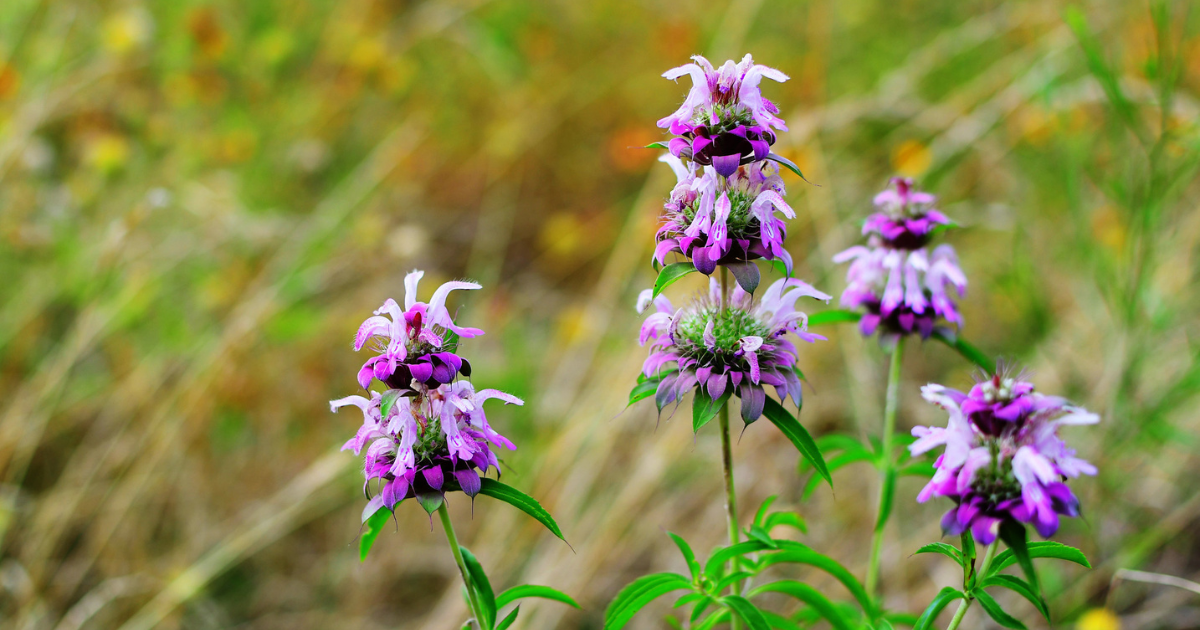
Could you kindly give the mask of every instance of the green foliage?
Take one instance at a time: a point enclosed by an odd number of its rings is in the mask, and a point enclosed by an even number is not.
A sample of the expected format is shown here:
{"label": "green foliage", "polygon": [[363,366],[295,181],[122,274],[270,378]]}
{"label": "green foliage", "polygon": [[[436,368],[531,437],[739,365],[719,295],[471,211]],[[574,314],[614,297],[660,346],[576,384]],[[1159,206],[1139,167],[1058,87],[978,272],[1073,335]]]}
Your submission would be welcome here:
{"label": "green foliage", "polygon": [[500,500],[518,508],[542,524],[552,533],[560,539],[567,542],[555,520],[537,501],[512,487],[490,478],[483,477],[481,481],[480,494]]}
{"label": "green foliage", "polygon": [[768,395],[764,406],[763,413],[793,444],[801,454],[826,481],[832,488],[832,481],[830,473],[820,450],[810,434],[783,406]]}
{"label": "green foliage", "polygon": [[473,554],[465,547],[461,547],[461,552],[468,571],[470,582],[470,587],[474,592],[481,607],[481,613],[484,618],[480,620],[483,630],[488,630],[494,627],[498,604],[489,580],[481,565]]}
{"label": "green foliage", "polygon": [[662,268],[657,277],[653,286],[653,296],[656,297],[661,294],[663,290],[683,277],[697,270],[691,262],[680,262],[666,265]]}
{"label": "green foliage", "polygon": [[694,393],[693,400],[693,431],[697,432],[704,426],[717,416],[721,409],[725,407],[732,394],[732,388],[727,389],[718,399],[712,399],[703,388],[697,388]]}
{"label": "green foliage", "polygon": [[376,539],[377,539],[383,528],[392,516],[392,511],[381,507],[369,516],[364,525],[365,529],[360,537],[359,546],[360,562],[365,561]]}
{"label": "green foliage", "polygon": [[949,587],[944,587],[934,598],[913,626],[913,630],[930,630],[938,616],[947,605],[953,601],[967,597],[962,591]]}
{"label": "green foliage", "polygon": [[519,585],[506,590],[496,597],[496,608],[501,608],[517,600],[531,597],[551,600],[566,604],[575,608],[580,608],[579,604],[567,594],[547,586],[531,585]]}

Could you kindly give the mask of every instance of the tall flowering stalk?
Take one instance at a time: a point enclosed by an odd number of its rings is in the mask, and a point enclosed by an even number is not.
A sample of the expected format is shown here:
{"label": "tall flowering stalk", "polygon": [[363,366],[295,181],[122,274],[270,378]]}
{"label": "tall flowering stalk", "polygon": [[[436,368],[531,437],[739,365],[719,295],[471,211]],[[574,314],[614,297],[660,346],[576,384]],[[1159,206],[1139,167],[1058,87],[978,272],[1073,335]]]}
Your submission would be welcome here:
{"label": "tall flowering stalk", "polygon": [[[971,604],[978,599],[987,614],[1006,627],[1019,627],[984,589],[991,586],[1002,586],[1020,592],[1049,619],[1048,609],[1041,597],[1032,557],[1055,557],[1087,565],[1087,561],[1078,550],[1055,543],[1027,543],[1026,525],[1031,525],[1044,538],[1057,532],[1061,516],[1075,517],[1080,514],[1079,502],[1066,482],[1082,475],[1096,475],[1095,467],[1076,456],[1058,434],[1061,427],[1097,424],[1100,417],[1059,397],[1037,393],[1033,384],[1008,369],[982,376],[966,394],[934,383],[922,388],[923,398],[949,412],[947,427],[917,427],[911,432],[916,439],[908,448],[915,456],[944,447],[935,464],[935,474],[916,499],[920,502],[943,496],[956,503],[941,520],[944,534],[962,536],[963,548],[957,558],[964,569],[964,590],[945,589],[921,618],[931,621],[950,600],[963,599],[947,629],[957,629]],[[997,573],[1014,560],[1020,564],[1028,581]],[[980,569],[974,569],[974,542],[989,546]],[[999,537],[1010,550],[997,556]],[[920,551],[933,551],[929,545]]]}
{"label": "tall flowering stalk", "polygon": [[[763,97],[759,86],[764,78],[783,83],[788,77],[774,69],[756,64],[748,54],[740,62],[728,61],[717,68],[702,56],[662,75],[671,80],[690,75],[693,84],[681,108],[657,123],[674,136],[669,142],[652,145],[670,150],[662,159],[675,171],[677,182],[665,203],[655,241],[654,264],[662,267],[654,286],[638,296],[638,313],[653,306],[640,331],[639,342],[651,350],[629,404],[652,396],[660,412],[691,397],[694,432],[718,418],[730,553],[703,576],[694,570],[692,587],[701,602],[693,610],[694,621],[714,602],[719,605],[710,624],[726,618],[737,629],[743,621],[758,628],[757,609],[740,595],[752,574],[740,556],[760,550],[755,544],[742,543],[733,468],[729,405],[733,397],[740,399],[740,416],[747,426],[765,415],[828,480],[827,468],[812,437],[782,404],[790,398],[799,410],[803,399],[797,340],[810,343],[825,338],[807,331],[807,317],[797,302],[803,297],[829,301],[831,297],[791,276],[792,260],[784,246],[787,224],[796,214],[785,200],[786,190],[778,165],[800,174],[795,165],[770,151],[778,131],[788,130],[775,104]],[[678,279],[696,270],[709,277],[709,288],[679,308],[660,292]],[[610,606],[605,628],[619,628],[647,601],[639,598],[640,581],[630,585]],[[755,260],[778,261],[789,277],[774,281],[756,298],[761,276]],[[762,528],[768,523],[765,505],[747,533],[753,538],[771,540]],[[691,564],[695,558],[682,539],[675,538]]]}
{"label": "tall flowering stalk", "polygon": [[924,339],[933,335],[939,319],[960,327],[963,322],[953,298],[964,294],[967,283],[952,246],[943,243],[929,253],[928,247],[936,232],[952,225],[950,219],[934,208],[936,197],[916,189],[910,178],[892,178],[889,188],[874,196],[876,212],[868,216],[861,229],[868,243],[848,248],[834,257],[834,263],[850,262],[846,288],[840,298],[841,306],[859,311],[859,329],[864,336],[879,335],[880,344],[891,353],[880,450],[876,456],[881,478],[878,516],[871,546],[866,579],[868,593],[877,591],[883,535],[892,503],[896,473],[893,452],[905,336],[918,334]]}
{"label": "tall flowering stalk", "polygon": [[[493,448],[516,449],[513,443],[493,429],[484,412],[484,402],[495,398],[507,404],[522,405],[520,398],[492,389],[476,390],[471,382],[458,378],[471,375],[470,363],[458,355],[458,340],[483,335],[483,330],[457,326],[445,305],[450,291],[481,288],[471,282],[448,282],[438,287],[429,303],[417,301],[417,289],[424,272],[414,271],[405,278],[404,308],[390,298],[361,325],[355,337],[354,350],[371,349],[375,353],[361,368],[356,379],[367,395],[351,395],[330,402],[332,412],[348,406],[358,407],[364,418],[359,429],[341,448],[363,457],[364,494],[368,500],[361,515],[365,530],[360,543],[360,556],[364,561],[378,534],[401,502],[413,497],[431,517],[436,511],[462,578],[473,624],[481,630],[491,630],[513,623],[508,617],[497,626],[497,609],[519,597],[547,597],[576,605],[568,596],[547,587],[524,587],[523,594],[495,597],[479,562],[459,543],[446,507],[447,493],[459,490],[472,499],[480,493],[510,503],[540,521],[558,537],[563,537],[555,521],[536,501],[511,487],[483,476],[491,470],[500,475],[500,461]],[[386,388],[381,392],[368,389],[376,380]]]}

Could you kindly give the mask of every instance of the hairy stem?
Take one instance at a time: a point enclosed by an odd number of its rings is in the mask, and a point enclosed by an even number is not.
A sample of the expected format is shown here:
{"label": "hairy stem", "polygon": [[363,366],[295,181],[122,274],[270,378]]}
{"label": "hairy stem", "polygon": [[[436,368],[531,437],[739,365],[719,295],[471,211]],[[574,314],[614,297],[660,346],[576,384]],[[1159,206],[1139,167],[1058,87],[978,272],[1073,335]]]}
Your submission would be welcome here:
{"label": "hairy stem", "polygon": [[[739,541],[739,531],[731,445],[731,439],[729,413],[729,403],[728,401],[719,409],[719,425],[722,443],[722,458],[728,528],[730,544],[735,546]],[[729,284],[728,271],[725,267],[721,267],[721,305],[723,309],[729,307]],[[741,626],[740,618],[735,614],[731,614],[731,630],[740,630]],[[739,558],[735,557],[730,560],[730,573],[737,572],[740,568]],[[734,594],[741,594],[741,581],[735,581],[731,587]]]}
{"label": "hairy stem", "polygon": [[874,597],[878,587],[883,534],[886,526],[886,521],[883,517],[883,513],[890,498],[888,494],[890,490],[886,480],[893,467],[892,453],[893,441],[899,396],[899,389],[904,343],[904,336],[898,339],[892,352],[886,394],[883,431],[881,439],[880,493],[877,523],[873,535],[865,586],[868,594]]}
{"label": "hairy stem", "polygon": [[[955,630],[960,624],[965,616],[967,611],[975,599],[969,596],[961,601],[959,606],[946,630]],[[999,541],[994,541],[993,544],[989,545],[984,557],[983,561],[976,575],[981,576],[985,575],[999,547]]]}
{"label": "hairy stem", "polygon": [[476,627],[483,628],[481,610],[477,595],[469,577],[469,571],[466,565],[446,506],[444,502],[437,510],[453,555],[457,564],[466,590],[471,613],[475,621]]}

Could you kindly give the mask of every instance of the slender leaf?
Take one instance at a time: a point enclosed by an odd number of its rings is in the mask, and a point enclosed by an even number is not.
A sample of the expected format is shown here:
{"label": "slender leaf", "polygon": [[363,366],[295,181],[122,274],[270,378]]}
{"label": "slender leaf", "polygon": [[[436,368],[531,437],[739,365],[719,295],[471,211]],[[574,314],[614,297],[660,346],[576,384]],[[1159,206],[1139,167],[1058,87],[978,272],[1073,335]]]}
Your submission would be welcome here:
{"label": "slender leaf", "polygon": [[362,534],[359,541],[360,562],[365,561],[372,546],[386,524],[392,516],[392,511],[380,506],[367,520],[365,524],[365,530]]}
{"label": "slender leaf", "polygon": [[808,315],[808,325],[813,326],[849,322],[858,322],[861,318],[862,314],[857,312],[835,309],[831,309]]}
{"label": "slender leaf", "polygon": [[496,597],[496,608],[501,608],[519,599],[534,597],[556,601],[566,604],[575,608],[580,608],[579,604],[571,597],[562,592],[547,586],[533,585],[519,585],[506,590]]}
{"label": "slender leaf", "polygon": [[883,530],[890,516],[894,502],[896,473],[895,469],[889,467],[885,473],[881,491],[881,500],[880,509],[875,527],[876,532]]}
{"label": "slender leaf", "polygon": [[940,542],[935,542],[922,547],[915,552],[916,554],[929,553],[938,553],[943,555],[952,559],[961,566],[963,565],[963,557],[961,552],[956,548],[949,544]]}
{"label": "slender leaf", "polygon": [[670,264],[663,267],[656,280],[653,287],[653,296],[656,297],[667,287],[680,279],[697,270],[692,262],[680,262]]}
{"label": "slender leaf", "polygon": [[733,388],[728,388],[719,399],[712,399],[703,388],[697,388],[693,398],[693,429],[696,433],[704,426],[716,417],[722,407],[726,405],[732,394]]}
{"label": "slender leaf", "polygon": [[728,621],[732,615],[728,609],[718,609],[698,625],[693,625],[693,630],[709,630],[719,624]]}
{"label": "slender leaf", "polygon": [[964,357],[990,374],[995,373],[996,367],[995,362],[982,351],[958,336],[955,332],[943,327],[936,327],[933,332],[932,337],[953,349]]}
{"label": "slender leaf", "polygon": [[938,616],[948,604],[957,599],[962,599],[966,597],[963,592],[951,587],[944,587],[933,600],[918,619],[914,625],[912,630],[928,630],[932,627]]}
{"label": "slender leaf", "polygon": [[753,523],[761,526],[765,523],[765,519],[770,508],[777,499],[778,495],[770,495],[762,503],[756,513]]}
{"label": "slender leaf", "polygon": [[654,396],[661,381],[660,379],[653,379],[639,382],[631,391],[629,397],[628,406],[631,406],[637,402],[649,397]]}
{"label": "slender leaf", "polygon": [[781,275],[787,278],[792,278],[792,271],[788,269],[787,265],[784,261],[777,259],[768,261],[770,266]]}
{"label": "slender leaf", "polygon": [[481,494],[506,502],[521,510],[541,523],[556,536],[565,542],[567,542],[553,517],[534,499],[512,487],[495,480],[486,477],[481,479]]}
{"label": "slender leaf", "polygon": [[705,599],[707,596],[701,593],[693,592],[691,593],[687,593],[679,597],[673,605],[673,608],[679,608],[698,601]]}
{"label": "slender leaf", "polygon": [[515,621],[519,613],[520,606],[518,606],[513,610],[496,626],[496,630],[507,630]]}
{"label": "slender leaf", "polygon": [[1016,630],[1026,630],[1026,626],[1003,610],[1003,609],[995,599],[982,590],[978,590],[973,594],[984,610],[991,618],[1004,627]]}
{"label": "slender leaf", "polygon": [[738,595],[730,595],[722,598],[721,601],[744,621],[750,630],[770,630],[770,626],[759,609],[748,600]]}
{"label": "slender leaf", "polygon": [[911,627],[915,625],[918,620],[917,616],[909,613],[897,612],[892,612],[884,615],[883,618],[891,622],[895,625],[905,625]]}
{"label": "slender leaf", "polygon": [[803,533],[807,533],[807,527],[804,519],[797,514],[792,512],[774,512],[768,516],[764,525],[764,529],[769,532],[775,527],[781,525],[789,526]]}
{"label": "slender leaf", "polygon": [[779,615],[763,609],[761,612],[772,629],[779,630],[804,630],[798,623]]}
{"label": "slender leaf", "polygon": [[999,535],[1012,553],[1025,574],[1027,579],[1036,592],[1040,592],[1036,572],[1028,548],[1026,529],[1024,525],[1011,520],[1006,520],[1001,523]]}
{"label": "slender leaf", "polygon": [[716,585],[713,592],[718,593],[722,592],[736,582],[740,582],[749,578],[753,577],[754,574],[746,571],[739,571],[723,577]]}
{"label": "slender leaf", "polygon": [[851,630],[852,627],[850,623],[830,600],[811,586],[795,581],[783,580],[766,584],[754,589],[749,593],[749,597],[756,597],[761,594],[773,592],[788,595],[806,604],[815,610],[836,629],[843,630]]}
{"label": "slender leaf", "polygon": [[[1051,558],[1064,560],[1076,563],[1087,568],[1091,568],[1090,564],[1083,553],[1074,547],[1051,541],[1031,542],[1027,544],[1028,553],[1031,558]],[[988,575],[994,575],[1018,561],[1010,549],[998,554],[988,570]]]}
{"label": "slender leaf", "polygon": [[876,620],[875,629],[878,630],[895,630],[893,626],[890,621],[884,618]]}
{"label": "slender leaf", "polygon": [[643,148],[654,149],[658,149],[669,150],[668,144],[660,141],[658,142],[654,142],[647,145]]}
{"label": "slender leaf", "polygon": [[398,389],[390,389],[382,394],[380,401],[380,411],[381,417],[385,419],[389,417],[390,411],[398,399],[402,397],[405,391]]}
{"label": "slender leaf", "polygon": [[621,590],[607,608],[603,629],[608,630],[618,630],[626,625],[641,609],[654,600],[672,591],[692,588],[691,581],[681,575],[672,573],[656,573],[639,578]]}
{"label": "slender leaf", "polygon": [[788,159],[773,153],[769,153],[766,157],[767,160],[775,161],[788,169],[805,181],[811,184],[802,173],[798,166]]}
{"label": "slender leaf", "polygon": [[469,549],[462,547],[461,552],[471,580],[472,586],[476,593],[480,604],[484,609],[480,611],[484,618],[481,625],[486,629],[494,627],[497,608],[497,601],[489,580],[480,563]]}
{"label": "slender leaf", "polygon": [[831,558],[815,551],[800,543],[793,541],[776,539],[776,543],[784,549],[779,552],[763,556],[760,561],[765,567],[773,564],[786,563],[806,564],[822,570],[841,582],[856,600],[864,611],[873,612],[875,608],[875,603],[854,575],[839,563]]}
{"label": "slender leaf", "polygon": [[760,525],[755,524],[746,532],[749,538],[760,542],[772,549],[777,549],[778,547],[777,543],[773,540],[767,531]]}
{"label": "slender leaf", "polygon": [[767,396],[763,411],[764,415],[784,433],[792,442],[801,454],[827,482],[832,488],[832,479],[825,461],[812,437],[804,427],[779,403],[772,398]]}
{"label": "slender leaf", "polygon": [[999,574],[986,579],[980,584],[981,588],[996,586],[1007,588],[1019,594],[1031,603],[1046,619],[1050,621],[1048,606],[1043,599],[1029,583],[1011,575]]}
{"label": "slender leaf", "polygon": [[699,563],[696,559],[695,555],[689,544],[681,537],[669,531],[668,535],[674,541],[684,558],[689,568],[692,577],[695,578],[700,574],[701,568]]}
{"label": "slender leaf", "polygon": [[746,541],[722,548],[713,554],[704,565],[705,575],[711,579],[719,579],[718,576],[723,575],[723,566],[733,558],[756,552],[769,550],[769,547],[758,541]]}

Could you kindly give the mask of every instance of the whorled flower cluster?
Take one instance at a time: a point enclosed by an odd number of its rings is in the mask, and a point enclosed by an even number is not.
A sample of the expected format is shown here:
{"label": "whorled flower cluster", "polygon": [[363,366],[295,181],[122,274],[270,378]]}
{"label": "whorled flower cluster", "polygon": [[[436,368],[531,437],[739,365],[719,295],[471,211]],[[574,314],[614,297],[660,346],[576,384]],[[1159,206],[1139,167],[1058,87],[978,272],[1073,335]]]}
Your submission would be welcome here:
{"label": "whorled flower cluster", "polygon": [[[639,341],[644,346],[648,344],[652,352],[643,364],[643,373],[648,377],[662,376],[654,397],[660,408],[683,398],[690,390],[699,389],[712,399],[718,399],[728,391],[741,398],[741,416],[747,424],[761,417],[765,402],[765,385],[774,386],[782,402],[790,395],[798,406],[802,398],[800,379],[795,370],[798,349],[786,336],[789,332],[806,343],[825,338],[806,331],[807,316],[794,306],[801,296],[829,300],[829,296],[796,279],[779,279],[767,288],[761,299],[756,299],[735,286],[726,306],[722,306],[721,286],[711,278],[707,295],[678,310],[663,296],[654,299],[655,312],[648,316],[642,326]],[[651,303],[651,293],[647,290],[639,298],[638,309],[641,313]]]}
{"label": "whorled flower cluster", "polygon": [[1057,397],[1038,394],[1031,383],[1000,373],[980,381],[966,394],[933,383],[922,388],[924,398],[949,412],[948,427],[916,427],[911,433],[918,438],[908,449],[915,456],[944,445],[946,451],[936,460],[936,473],[917,498],[922,503],[937,495],[950,498],[958,504],[943,516],[942,529],[948,534],[959,534],[969,529],[977,541],[987,545],[995,540],[1001,523],[1007,519],[1032,525],[1044,538],[1053,535],[1059,527],[1059,516],[1079,516],[1079,502],[1065,482],[1082,474],[1096,475],[1096,468],[1076,455],[1057,434],[1060,426],[1096,424],[1100,417]]}
{"label": "whorled flower cluster", "polygon": [[768,162],[757,162],[737,168],[729,177],[720,177],[710,166],[696,171],[674,156],[666,155],[662,160],[670,165],[677,176],[677,183],[664,207],[663,223],[656,235],[657,242],[654,257],[659,264],[666,264],[666,256],[674,251],[690,258],[698,271],[710,276],[719,264],[759,259],[782,260],[790,272],[793,260],[783,246],[787,225],[778,215],[791,220],[796,215],[784,199],[785,189],[783,181],[774,165]]}
{"label": "whorled flower cluster", "polygon": [[[383,392],[367,390],[369,396],[353,395],[330,402],[333,412],[346,405],[360,408],[364,424],[342,448],[361,455],[364,448],[364,491],[370,500],[363,514],[364,520],[381,507],[390,509],[405,498],[416,497],[429,509],[449,490],[460,490],[472,497],[480,491],[480,475],[500,464],[491,446],[515,449],[512,443],[491,428],[483,411],[483,402],[493,398],[521,406],[521,399],[493,389],[475,390],[470,382],[457,379],[458,375],[470,376],[470,364],[456,354],[457,339],[481,336],[484,331],[455,325],[444,303],[452,290],[481,288],[474,282],[448,282],[438,287],[429,303],[417,302],[415,293],[424,272],[414,271],[405,277],[404,311],[391,298],[360,326],[354,342],[357,351],[370,342],[378,354],[368,359],[358,373],[358,383],[366,390],[376,378],[388,388]],[[376,495],[371,497],[372,482],[376,482]]]}
{"label": "whorled flower cluster", "polygon": [[773,130],[787,131],[787,125],[778,116],[779,110],[772,102],[762,96],[759,85],[764,77],[782,83],[789,78],[779,71],[753,62],[752,56],[748,54],[738,63],[729,60],[718,69],[702,56],[691,57],[695,62],[673,68],[662,75],[672,81],[686,75],[691,75],[693,85],[682,105],[676,112],[658,121],[658,126],[676,135],[669,143],[670,152],[677,157],[684,156],[703,166],[713,165],[716,173],[726,177],[731,176],[741,164],[765,159],[776,139]]}
{"label": "whorled flower cluster", "polygon": [[961,298],[965,293],[967,281],[952,247],[943,243],[930,253],[926,249],[937,228],[953,224],[947,217],[932,207],[936,199],[933,195],[915,190],[910,179],[896,178],[891,181],[893,188],[879,193],[873,202],[881,210],[867,218],[862,233],[869,238],[867,245],[848,248],[834,257],[834,263],[850,262],[846,288],[840,299],[841,306],[864,311],[859,325],[862,334],[869,336],[879,330],[885,342],[917,331],[924,339],[931,335],[939,318],[961,327],[962,319],[951,292]]}

